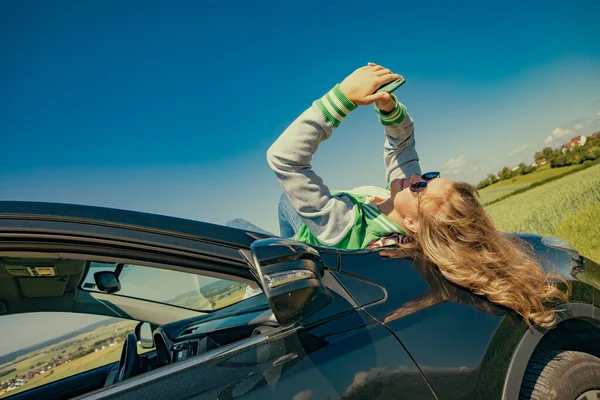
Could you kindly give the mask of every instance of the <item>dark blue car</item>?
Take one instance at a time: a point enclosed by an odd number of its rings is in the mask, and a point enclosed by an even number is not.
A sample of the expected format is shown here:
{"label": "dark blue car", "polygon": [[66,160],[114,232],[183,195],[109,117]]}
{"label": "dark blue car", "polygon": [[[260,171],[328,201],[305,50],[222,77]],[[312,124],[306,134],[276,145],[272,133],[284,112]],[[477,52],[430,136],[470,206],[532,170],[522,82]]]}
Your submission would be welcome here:
{"label": "dark blue car", "polygon": [[[19,343],[20,347],[0,354],[0,398],[21,399],[294,399],[549,399],[588,400],[600,398],[600,267],[557,238],[520,234],[534,249],[546,268],[555,268],[574,285],[571,303],[561,305],[560,324],[550,330],[527,326],[519,316],[446,281],[434,266],[394,254],[385,248],[356,251],[338,251],[216,225],[163,216],[95,207],[43,203],[0,202],[0,329],[7,343]],[[98,317],[80,329],[58,337],[50,335],[64,314],[86,314]]]}

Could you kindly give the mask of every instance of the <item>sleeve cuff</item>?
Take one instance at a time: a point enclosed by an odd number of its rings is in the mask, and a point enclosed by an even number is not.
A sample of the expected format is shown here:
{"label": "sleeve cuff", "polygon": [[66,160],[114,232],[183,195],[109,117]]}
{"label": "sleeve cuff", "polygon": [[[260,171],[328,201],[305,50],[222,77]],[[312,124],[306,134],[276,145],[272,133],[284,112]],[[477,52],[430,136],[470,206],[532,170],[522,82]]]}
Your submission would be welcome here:
{"label": "sleeve cuff", "polygon": [[333,126],[338,127],[341,122],[349,113],[357,108],[357,105],[348,99],[339,88],[339,85],[337,85],[320,99],[315,102],[324,115],[328,122],[330,122]]}
{"label": "sleeve cuff", "polygon": [[392,95],[396,104],[395,108],[389,113],[385,113],[380,110],[375,106],[375,109],[379,116],[379,121],[384,125],[400,124],[405,118],[407,113],[406,107],[398,101],[397,97],[393,93]]}

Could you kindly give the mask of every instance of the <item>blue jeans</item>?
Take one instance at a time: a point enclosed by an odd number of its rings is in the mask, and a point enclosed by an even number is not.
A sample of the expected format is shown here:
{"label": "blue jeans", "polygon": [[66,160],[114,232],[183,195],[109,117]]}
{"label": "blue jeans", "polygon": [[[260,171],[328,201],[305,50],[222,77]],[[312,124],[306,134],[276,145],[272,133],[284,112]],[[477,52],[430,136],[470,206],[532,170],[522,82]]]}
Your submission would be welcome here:
{"label": "blue jeans", "polygon": [[[280,231],[280,236],[286,238],[294,238],[303,223],[300,217],[291,204],[286,194],[282,193],[278,206],[278,215]],[[244,219],[237,218],[227,222],[226,226],[242,229],[275,236],[274,234],[259,227]]]}
{"label": "blue jeans", "polygon": [[294,238],[302,226],[303,222],[298,214],[291,204],[287,196],[284,192],[280,198],[278,209],[278,217],[279,221],[280,233],[281,237],[288,238]]}

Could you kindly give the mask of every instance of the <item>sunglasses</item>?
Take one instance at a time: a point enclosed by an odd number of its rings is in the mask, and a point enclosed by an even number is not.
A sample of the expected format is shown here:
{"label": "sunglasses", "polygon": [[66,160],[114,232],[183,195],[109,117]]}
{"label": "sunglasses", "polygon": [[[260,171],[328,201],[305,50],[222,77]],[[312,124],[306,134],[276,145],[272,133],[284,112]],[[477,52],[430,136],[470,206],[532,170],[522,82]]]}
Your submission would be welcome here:
{"label": "sunglasses", "polygon": [[410,190],[415,193],[418,193],[424,191],[427,186],[429,181],[436,178],[440,177],[440,173],[438,172],[428,172],[423,174],[422,173],[421,178],[425,181],[416,182],[411,184],[410,186]]}

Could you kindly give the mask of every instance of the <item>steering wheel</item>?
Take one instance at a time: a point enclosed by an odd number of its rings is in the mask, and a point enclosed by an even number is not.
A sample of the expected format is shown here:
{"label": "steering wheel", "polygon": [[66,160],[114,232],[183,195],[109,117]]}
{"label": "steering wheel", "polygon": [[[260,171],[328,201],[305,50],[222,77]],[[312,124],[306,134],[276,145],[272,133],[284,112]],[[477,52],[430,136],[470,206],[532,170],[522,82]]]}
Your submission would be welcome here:
{"label": "steering wheel", "polygon": [[131,377],[133,373],[138,371],[140,369],[141,359],[137,352],[137,339],[134,333],[129,333],[126,337],[123,346],[118,367],[117,376],[115,380],[115,383],[121,382]]}

